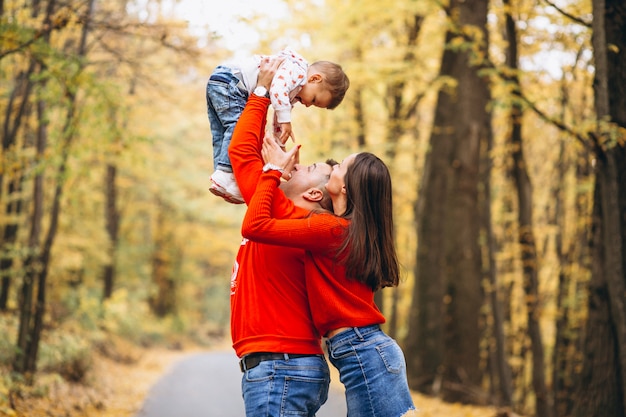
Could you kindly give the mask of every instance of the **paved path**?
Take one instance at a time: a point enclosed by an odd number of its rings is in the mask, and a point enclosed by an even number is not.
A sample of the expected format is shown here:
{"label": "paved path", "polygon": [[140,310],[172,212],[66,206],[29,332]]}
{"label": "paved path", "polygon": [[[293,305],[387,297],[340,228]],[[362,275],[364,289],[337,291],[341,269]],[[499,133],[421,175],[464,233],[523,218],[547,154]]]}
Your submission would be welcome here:
{"label": "paved path", "polygon": [[[245,417],[242,397],[241,396],[241,374],[239,370],[237,356],[231,351],[218,351],[191,355],[175,364],[151,389],[141,409],[135,417]],[[338,377],[332,368],[331,373],[333,381],[328,400],[317,414],[317,417],[338,417],[347,415],[342,385],[337,383]]]}

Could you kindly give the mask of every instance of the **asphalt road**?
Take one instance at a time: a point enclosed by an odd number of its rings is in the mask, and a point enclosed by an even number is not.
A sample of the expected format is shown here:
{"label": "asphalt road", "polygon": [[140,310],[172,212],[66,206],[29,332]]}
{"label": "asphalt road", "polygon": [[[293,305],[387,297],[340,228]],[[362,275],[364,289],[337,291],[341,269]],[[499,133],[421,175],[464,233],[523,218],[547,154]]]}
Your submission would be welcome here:
{"label": "asphalt road", "polygon": [[[218,351],[191,355],[175,364],[150,390],[142,407],[136,417],[244,417],[245,413],[241,393],[241,376],[236,355],[231,351]],[[317,417],[337,417],[346,415],[346,408],[343,387],[337,382],[338,378],[337,373],[331,373],[332,381],[328,400],[317,413]]]}

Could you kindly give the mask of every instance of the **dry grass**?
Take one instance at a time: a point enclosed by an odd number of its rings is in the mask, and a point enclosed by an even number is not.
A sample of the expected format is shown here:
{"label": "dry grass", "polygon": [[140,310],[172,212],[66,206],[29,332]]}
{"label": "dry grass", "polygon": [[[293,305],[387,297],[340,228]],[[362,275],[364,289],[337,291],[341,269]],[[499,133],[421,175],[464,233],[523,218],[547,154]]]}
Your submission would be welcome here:
{"label": "dry grass", "polygon": [[[20,390],[19,394],[10,394],[12,404],[0,404],[0,416],[23,417],[132,417],[139,411],[150,388],[177,361],[192,353],[197,353],[199,349],[193,348],[174,350],[162,348],[145,349],[129,345],[123,345],[124,361],[117,356],[113,359],[100,353],[94,353],[95,358],[86,384],[75,384],[66,382],[57,376],[47,375],[40,375],[34,387]],[[414,393],[414,401],[418,410],[407,416],[428,417],[495,417],[501,414],[494,408],[445,403],[438,399]],[[332,379],[336,384],[339,378],[335,374]],[[214,348],[225,349],[224,344]]]}
{"label": "dry grass", "polygon": [[132,417],[138,412],[150,388],[166,371],[175,362],[191,352],[187,350],[171,350],[163,348],[145,349],[134,347],[127,347],[127,360],[121,361],[112,359],[99,353],[94,353],[93,367],[90,372],[86,384],[70,383],[52,375],[39,375],[33,387],[20,389],[19,393],[11,393],[9,407],[0,407],[0,416],[23,417],[76,417],[80,416],[99,417]]}
{"label": "dry grass", "polygon": [[413,400],[418,410],[412,414],[407,414],[408,416],[415,417],[438,417],[442,416],[451,417],[495,417],[497,413],[496,409],[492,407],[484,407],[446,403],[436,398],[428,397],[417,393],[413,393]]}

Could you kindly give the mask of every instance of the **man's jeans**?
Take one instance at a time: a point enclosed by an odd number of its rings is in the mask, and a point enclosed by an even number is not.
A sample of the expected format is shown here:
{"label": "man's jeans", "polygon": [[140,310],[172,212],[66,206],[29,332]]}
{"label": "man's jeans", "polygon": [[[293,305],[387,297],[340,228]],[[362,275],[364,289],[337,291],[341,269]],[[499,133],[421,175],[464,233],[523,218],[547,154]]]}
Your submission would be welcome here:
{"label": "man's jeans", "polygon": [[212,134],[213,156],[214,169],[229,172],[233,172],[228,153],[228,147],[230,143],[235,126],[245,107],[248,96],[247,91],[243,91],[241,81],[233,73],[231,69],[223,66],[218,66],[211,75],[207,84],[206,92],[207,108]]}
{"label": "man's jeans", "polygon": [[330,361],[339,370],[341,382],[345,385],[348,417],[400,417],[408,411],[415,409],[409,389],[406,374],[406,363],[402,350],[396,342],[382,331],[378,325],[372,325],[352,329],[344,331],[326,340]]}
{"label": "man's jeans", "polygon": [[242,391],[247,417],[313,416],[327,400],[330,380],[330,375],[328,365],[324,357],[320,356],[294,358],[287,360],[273,360],[263,361],[257,366],[244,372],[242,379]]}

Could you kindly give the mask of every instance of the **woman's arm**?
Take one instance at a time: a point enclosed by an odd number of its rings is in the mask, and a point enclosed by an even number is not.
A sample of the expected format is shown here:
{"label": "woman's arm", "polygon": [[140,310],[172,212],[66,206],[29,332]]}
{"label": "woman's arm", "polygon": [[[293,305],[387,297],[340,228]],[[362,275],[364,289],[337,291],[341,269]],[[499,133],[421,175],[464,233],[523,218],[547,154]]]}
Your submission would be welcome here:
{"label": "woman's arm", "polygon": [[262,243],[300,248],[314,252],[331,252],[336,250],[342,242],[347,221],[330,213],[312,214],[308,217],[295,219],[274,219],[271,214],[272,204],[276,189],[280,183],[280,171],[270,171],[261,175],[259,183],[246,212],[242,226],[242,236],[251,240]]}

